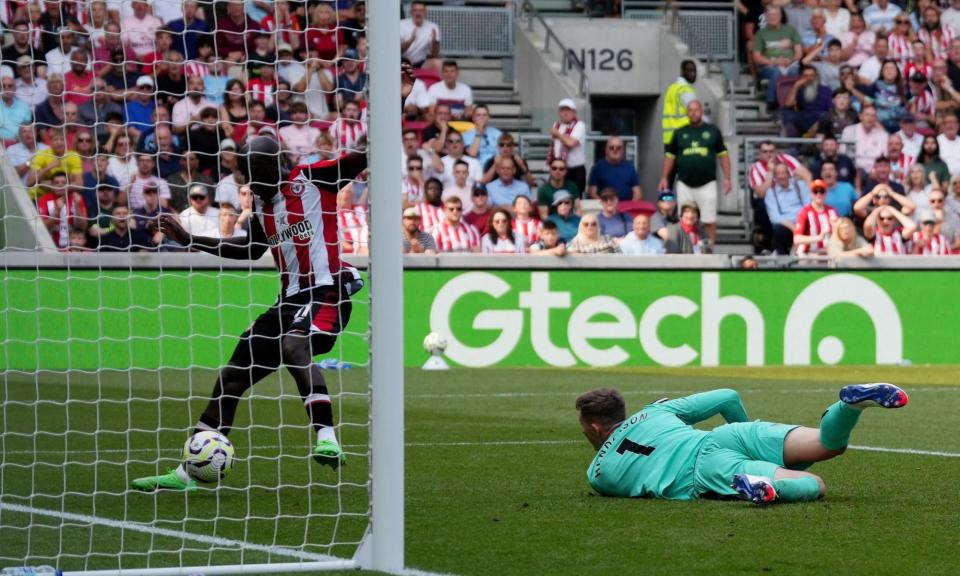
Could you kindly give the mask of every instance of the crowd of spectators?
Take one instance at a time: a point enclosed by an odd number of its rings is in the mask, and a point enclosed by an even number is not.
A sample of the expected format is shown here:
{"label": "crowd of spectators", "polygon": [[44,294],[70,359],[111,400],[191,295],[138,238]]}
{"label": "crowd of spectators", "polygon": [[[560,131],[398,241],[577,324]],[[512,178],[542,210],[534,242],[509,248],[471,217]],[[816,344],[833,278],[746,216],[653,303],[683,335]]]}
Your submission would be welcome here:
{"label": "crowd of spectators", "polygon": [[791,0],[787,2],[743,2],[742,11],[750,65],[767,84],[765,98],[769,110],[777,112],[783,136],[817,138],[819,143],[807,162],[797,158],[802,149],[778,149],[774,142],[763,142],[747,177],[756,200],[757,247],[777,254],[881,256],[904,254],[943,255],[960,251],[960,186],[953,187],[960,173],[960,122],[960,4],[923,0],[906,5],[886,0]]}

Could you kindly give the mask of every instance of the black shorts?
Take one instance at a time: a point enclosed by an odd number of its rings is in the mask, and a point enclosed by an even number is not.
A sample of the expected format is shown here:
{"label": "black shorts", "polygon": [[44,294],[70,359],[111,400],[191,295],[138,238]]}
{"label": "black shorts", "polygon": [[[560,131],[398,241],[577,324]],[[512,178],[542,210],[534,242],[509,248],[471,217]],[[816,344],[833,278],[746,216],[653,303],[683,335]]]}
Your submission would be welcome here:
{"label": "black shorts", "polygon": [[233,366],[246,369],[255,368],[259,370],[274,371],[282,364],[281,337],[292,332],[310,336],[311,356],[329,352],[333,347],[339,334],[349,321],[352,305],[346,291],[333,287],[321,287],[289,297],[281,296],[275,304],[257,318],[251,326],[242,334],[229,362]]}

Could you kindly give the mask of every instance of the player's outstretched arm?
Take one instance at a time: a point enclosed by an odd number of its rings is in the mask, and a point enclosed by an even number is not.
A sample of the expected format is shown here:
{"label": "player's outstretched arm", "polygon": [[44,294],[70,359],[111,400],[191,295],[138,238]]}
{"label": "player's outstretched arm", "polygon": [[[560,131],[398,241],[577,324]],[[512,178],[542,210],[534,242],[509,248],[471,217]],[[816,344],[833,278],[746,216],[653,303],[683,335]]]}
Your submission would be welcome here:
{"label": "player's outstretched arm", "polygon": [[264,254],[267,248],[267,238],[257,218],[250,218],[250,232],[249,237],[221,239],[192,235],[184,229],[174,215],[165,213],[160,215],[160,229],[166,235],[182,245],[225,258],[241,260],[257,260]]}
{"label": "player's outstretched arm", "polygon": [[341,182],[355,179],[362,172],[367,168],[367,156],[364,143],[360,143],[361,149],[347,154],[336,160],[321,161],[309,166],[307,174],[310,180],[332,186],[339,190]]}
{"label": "player's outstretched arm", "polygon": [[738,392],[732,389],[718,389],[712,391],[695,394],[667,402],[662,405],[675,413],[684,423],[693,425],[720,413],[727,423],[744,422],[748,420],[747,414]]}

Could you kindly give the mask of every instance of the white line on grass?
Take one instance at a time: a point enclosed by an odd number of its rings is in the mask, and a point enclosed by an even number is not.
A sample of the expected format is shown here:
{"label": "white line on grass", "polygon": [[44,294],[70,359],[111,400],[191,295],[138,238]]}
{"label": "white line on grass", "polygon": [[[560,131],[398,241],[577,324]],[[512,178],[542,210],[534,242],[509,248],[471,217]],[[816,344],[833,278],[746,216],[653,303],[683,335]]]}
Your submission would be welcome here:
{"label": "white line on grass", "polygon": [[[412,399],[479,398],[499,398],[552,397],[563,396],[576,397],[580,392],[571,391],[569,392],[553,391],[551,392],[499,392],[477,393],[435,393],[407,394],[406,397]],[[788,393],[792,394],[801,393],[822,393],[837,392],[839,388],[800,388],[778,389],[765,389],[748,388],[744,389],[736,389],[741,393],[749,394],[756,393]],[[685,395],[697,393],[704,390],[674,389],[641,389],[637,390],[620,390],[625,395],[660,395]],[[923,392],[960,392],[960,387],[952,386],[937,387],[907,388],[908,393]]]}
{"label": "white line on grass", "polygon": [[10,503],[0,502],[0,510],[6,510],[12,512],[57,518],[69,522],[73,522],[86,525],[96,525],[165,537],[192,541],[231,549],[264,552],[274,556],[292,558],[308,561],[326,561],[343,559],[328,555],[307,552],[288,548],[269,546],[225,538],[178,531],[136,522],[121,521],[93,516],[38,508]]}

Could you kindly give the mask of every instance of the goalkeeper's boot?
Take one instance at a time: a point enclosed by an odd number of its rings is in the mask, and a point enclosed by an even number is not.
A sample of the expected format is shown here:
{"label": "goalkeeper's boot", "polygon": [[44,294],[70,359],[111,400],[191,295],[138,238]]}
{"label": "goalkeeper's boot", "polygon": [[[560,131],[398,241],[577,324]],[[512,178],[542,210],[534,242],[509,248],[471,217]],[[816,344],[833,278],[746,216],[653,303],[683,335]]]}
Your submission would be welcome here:
{"label": "goalkeeper's boot", "polygon": [[148,492],[159,490],[186,491],[197,491],[197,484],[194,480],[185,481],[181,479],[176,470],[169,470],[166,474],[155,476],[150,476],[134,479],[131,483],[131,487],[136,490]]}
{"label": "goalkeeper's boot", "polygon": [[754,476],[746,474],[737,474],[734,478],[734,482],[732,488],[743,498],[757,504],[767,504],[773,502],[777,496],[776,491],[770,479],[762,476]]}
{"label": "goalkeeper's boot", "polygon": [[342,449],[336,440],[326,439],[318,439],[312,453],[313,458],[321,465],[329,465],[334,469],[338,468],[341,464],[345,464],[346,457]]}
{"label": "goalkeeper's boot", "polygon": [[906,405],[909,400],[907,393],[899,387],[889,383],[871,383],[867,384],[848,385],[842,388],[839,393],[840,400],[849,405],[863,408],[870,407],[899,408]]}

